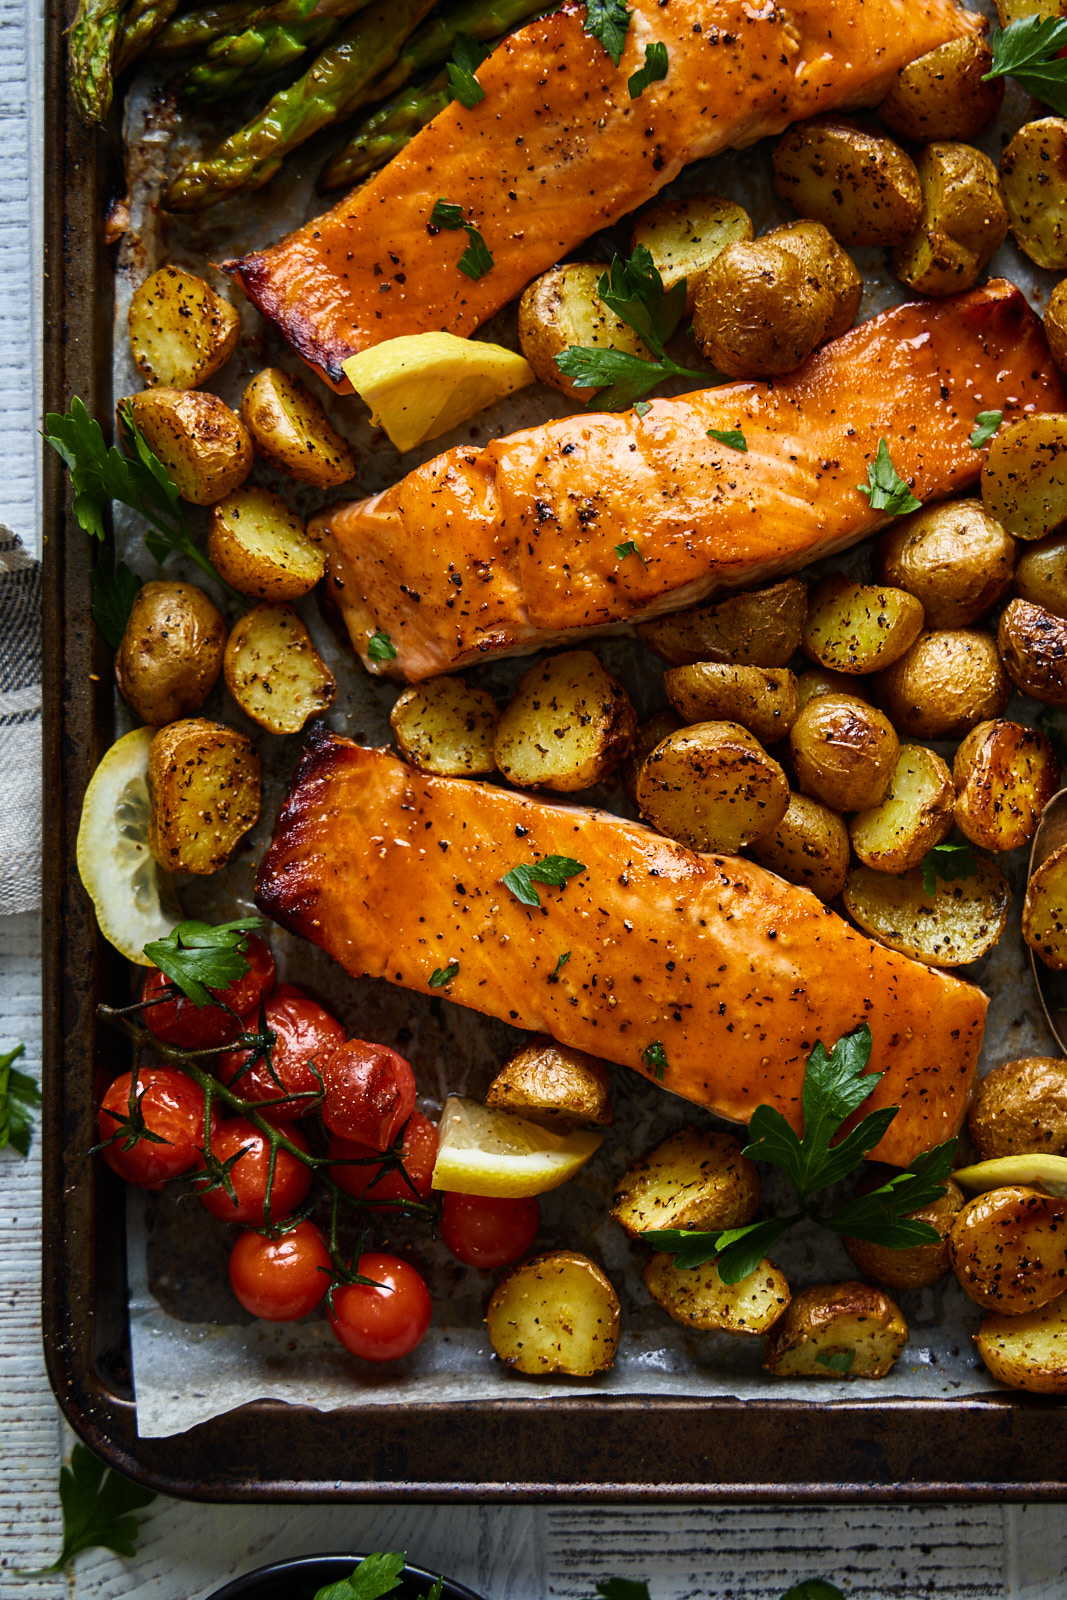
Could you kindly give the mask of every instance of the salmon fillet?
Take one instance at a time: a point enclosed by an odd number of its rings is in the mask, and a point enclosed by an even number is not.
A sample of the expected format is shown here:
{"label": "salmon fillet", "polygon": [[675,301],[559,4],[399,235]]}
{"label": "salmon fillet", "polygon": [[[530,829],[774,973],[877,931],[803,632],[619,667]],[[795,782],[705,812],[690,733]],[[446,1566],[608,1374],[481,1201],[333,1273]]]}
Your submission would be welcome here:
{"label": "salmon fillet", "polygon": [[[345,357],[386,339],[435,329],[466,335],[592,233],[649,200],[690,161],[779,132],[796,120],[838,108],[879,103],[901,67],[943,42],[983,27],[982,19],[959,9],[952,0],[742,0],[634,0],[625,50],[617,69],[601,43],[583,32],[585,8],[574,6],[529,24],[504,41],[477,73],[486,97],[471,111],[453,101],[385,167],[332,210],[268,249],[226,264],[252,301],[276,324],[297,352],[338,388],[350,390],[341,369]],[[492,270],[473,283],[457,268],[468,237],[429,225],[438,198],[460,204],[494,257]],[[667,45],[668,75],[631,101],[627,83],[653,40]]]}
{"label": "salmon fillet", "polygon": [[[459,1003],[656,1078],[644,1055],[657,1042],[666,1055],[662,1086],[733,1121],[747,1122],[756,1104],[774,1104],[799,1132],[805,1058],[819,1038],[828,1046],[866,1020],[874,1038],[869,1070],[885,1074],[862,1111],[893,1104],[901,1108],[874,1154],[898,1166],[959,1130],[971,1094],[988,1001],[978,988],[871,943],[806,890],[792,886],[747,860],[696,853],[641,826],[585,808],[553,804],[473,781],[427,777],[381,751],[323,731],[312,734],[258,875],[256,901],[266,914],[325,949],[352,975],[371,975],[428,995],[433,971],[459,963],[445,993]],[[504,872],[553,854],[575,858],[583,869],[561,889],[539,885],[541,908],[525,907],[501,882]]]}
{"label": "salmon fillet", "polygon": [[[968,444],[979,412],[1060,410],[1067,403],[1040,324],[1017,288],[1001,280],[951,300],[908,304],[877,316],[816,352],[795,374],[775,382],[742,382],[653,403],[647,413],[582,414],[525,430],[481,448],[457,447],[415,469],[398,484],[364,501],[330,508],[311,525],[328,552],[330,593],[368,670],[417,681],[498,654],[515,654],[678,609],[723,588],[753,584],[854,543],[889,521],[858,491],[884,437],[896,469],[923,502],[962,490],[976,479],[985,455]],[[398,654],[384,663],[368,656],[368,642],[378,629],[388,634]],[[742,428],[748,453],[725,447],[706,434]],[[641,557],[615,549],[633,539]]]}

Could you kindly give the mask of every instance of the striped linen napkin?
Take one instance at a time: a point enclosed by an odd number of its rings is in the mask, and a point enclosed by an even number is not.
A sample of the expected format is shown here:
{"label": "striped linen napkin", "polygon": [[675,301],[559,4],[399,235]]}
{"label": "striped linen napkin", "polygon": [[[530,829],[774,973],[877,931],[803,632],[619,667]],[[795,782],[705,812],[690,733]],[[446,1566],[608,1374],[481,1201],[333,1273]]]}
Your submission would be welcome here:
{"label": "striped linen napkin", "polygon": [[41,642],[41,568],[7,527],[0,524],[0,805],[0,916],[35,909],[41,904],[41,765],[42,665]]}

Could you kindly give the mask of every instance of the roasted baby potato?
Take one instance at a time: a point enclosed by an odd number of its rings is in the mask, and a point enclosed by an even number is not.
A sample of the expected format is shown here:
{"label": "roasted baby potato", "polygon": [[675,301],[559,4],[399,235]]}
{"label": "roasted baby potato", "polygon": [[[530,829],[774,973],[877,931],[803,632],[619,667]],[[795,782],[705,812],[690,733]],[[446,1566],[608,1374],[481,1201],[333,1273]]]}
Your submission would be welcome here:
{"label": "roasted baby potato", "polygon": [[843,893],[844,905],[855,922],[875,940],[922,963],[940,967],[957,967],[980,959],[996,944],[1006,927],[1012,892],[1002,872],[992,863],[980,857],[975,877],[950,881],[938,879],[934,894],[927,894],[919,866],[897,876],[860,866],[850,873]]}
{"label": "roasted baby potato", "polygon": [[302,381],[276,368],[265,368],[248,384],[241,400],[241,415],[260,456],[291,477],[323,489],[349,482],[355,476],[355,461],[349,446],[333,428],[320,405]]}
{"label": "roasted baby potato", "polygon": [[133,358],[146,383],[178,389],[193,389],[208,379],[229,359],[236,347],[240,326],[239,313],[201,278],[174,266],[164,266],[143,282],[133,294],[127,316]]}
{"label": "roasted baby potato", "polygon": [[1067,120],[1055,115],[1025,123],[1015,135],[1002,156],[1000,165],[1001,187],[1011,232],[1019,248],[1040,267],[1062,271],[1067,268]]}
{"label": "roasted baby potato", "polygon": [[798,710],[803,710],[811,700],[827,694],[843,694],[868,705],[872,699],[866,683],[852,675],[820,667],[814,667],[799,674],[797,681]]}
{"label": "roasted baby potato", "polygon": [[597,1058],[558,1043],[546,1036],[541,1036],[518,1051],[506,1064],[490,1085],[485,1097],[487,1106],[510,1111],[549,1127],[559,1127],[561,1123],[609,1125],[616,1119],[610,1100],[610,1079],[607,1067]]}
{"label": "roasted baby potato", "polygon": [[[944,1276],[950,1268],[948,1236],[956,1215],[964,1203],[963,1190],[951,1179],[947,1179],[944,1194],[927,1205],[909,1214],[909,1219],[925,1223],[937,1229],[941,1236],[940,1241],[898,1249],[847,1236],[843,1240],[846,1250],[858,1269],[890,1289],[918,1289],[928,1287]],[[894,1175],[891,1168],[861,1187],[859,1193],[867,1192]]]}
{"label": "roasted baby potato", "polygon": [[1028,1057],[1002,1063],[980,1080],[968,1116],[968,1129],[981,1160],[1037,1153],[1067,1156],[1067,1061],[1058,1058]]}
{"label": "roasted baby potato", "polygon": [[789,670],[706,662],[669,669],[664,675],[663,682],[668,698],[687,723],[722,720],[737,722],[766,744],[785,737],[797,715],[796,678]]}
{"label": "roasted baby potato", "polygon": [[756,1166],[742,1154],[741,1146],[733,1136],[690,1125],[675,1132],[635,1164],[618,1180],[610,1215],[634,1238],[650,1231],[673,1229],[712,1231],[744,1225],[752,1220],[760,1200],[760,1182]]}
{"label": "roasted baby potato", "polygon": [[1050,295],[1044,317],[1044,329],[1053,359],[1062,372],[1067,372],[1067,279],[1061,279]]}
{"label": "roasted baby potato", "polygon": [[1000,716],[1010,699],[1011,685],[992,639],[980,631],[962,629],[925,632],[903,657],[875,677],[875,695],[899,732],[913,738],[932,739],[962,736],[981,721]]}
{"label": "roasted baby potato", "polygon": [[839,243],[846,246],[892,246],[900,244],[916,226],[923,210],[919,179],[914,163],[892,139],[868,131],[845,118],[822,116],[795,123],[780,140],[772,156],[775,191],[802,216],[822,224]]}
{"label": "roasted baby potato", "polygon": [[1034,1310],[1013,1317],[996,1312],[984,1318],[973,1340],[981,1358],[994,1378],[1014,1388],[1040,1394],[1067,1394],[1067,1293]]}
{"label": "roasted baby potato", "polygon": [[545,659],[527,670],[497,725],[494,744],[495,763],[509,781],[521,787],[542,787],[558,792],[572,792],[588,788],[609,776],[625,755],[637,730],[637,716],[622,686],[611,676],[592,652],[581,649]]}
{"label": "roasted baby potato", "polygon": [[1058,532],[1067,522],[1067,414],[1046,413],[1023,417],[1001,427],[991,443],[982,470],[981,490],[983,503],[988,513],[1002,524],[1009,534],[1026,541],[1037,540]]}
{"label": "roasted baby potato", "polygon": [[681,729],[685,725],[672,708],[656,713],[639,726],[629,753],[622,764],[621,776],[624,789],[632,804],[637,805],[637,783],[641,766],[656,747],[671,734]]}
{"label": "roasted baby potato", "polygon": [[981,1307],[1011,1316],[1029,1312],[1057,1298],[1067,1286],[1067,1199],[1017,1185],[989,1191],[972,1199],[958,1212],[949,1235],[952,1268],[964,1292]]}
{"label": "roasted baby potato", "polygon": [[877,1378],[887,1376],[910,1336],[904,1318],[893,1300],[881,1290],[857,1281],[809,1288],[797,1294],[769,1336],[763,1363],[765,1369],[780,1377]]}
{"label": "roasted baby potato", "polygon": [[851,820],[848,831],[854,851],[863,865],[882,872],[900,873],[918,865],[931,847],[943,841],[951,829],[955,794],[950,771],[941,757],[925,746],[903,744],[885,798],[879,805],[859,812]]}
{"label": "roasted baby potato", "polygon": [[879,543],[879,579],[913,594],[922,606],[929,629],[950,629],[968,626],[977,620],[1006,593],[1011,584],[1017,550],[1016,542],[983,508],[978,500],[964,500],[928,507],[908,517],[899,519],[882,536]]}
{"label": "roasted baby potato", "polygon": [[1025,600],[1013,599],[1002,614],[997,635],[997,644],[1002,661],[1016,687],[1038,700],[1056,706],[1067,706],[1067,620]]}
{"label": "roasted baby potato", "polygon": [[1027,885],[1022,914],[1021,927],[1023,939],[1047,967],[1058,971],[1067,970],[1067,846],[1063,846],[1048,857],[1031,873]]}
{"label": "roasted baby potato", "polygon": [[518,326],[521,351],[539,379],[579,402],[588,401],[596,391],[592,388],[576,388],[574,382],[561,372],[554,359],[571,346],[612,349],[647,358],[650,354],[635,332],[598,299],[597,288],[605,266],[597,263],[570,263],[549,269],[526,288],[520,300]]}
{"label": "roasted baby potato", "polygon": [[1060,764],[1047,738],[1038,729],[999,719],[977,725],[958,748],[954,759],[953,778],[956,791],[955,822],[968,839],[986,850],[1003,851],[1020,847],[1031,839],[1045,805],[1060,788]]}
{"label": "roasted baby potato", "polygon": [[973,33],[946,42],[902,69],[890,93],[877,110],[881,120],[899,136],[917,143],[970,140],[998,114],[1004,95],[1004,79],[982,82],[993,65],[992,51],[983,39]]}
{"label": "roasted baby potato", "polygon": [[207,536],[207,553],[224,580],[243,594],[267,601],[291,601],[309,592],[323,576],[326,560],[320,547],[307,537],[302,519],[275,492],[259,486],[245,486],[233,492],[213,508]]}
{"label": "roasted baby potato", "polygon": [[637,637],[668,665],[673,667],[709,661],[769,668],[786,667],[800,644],[807,608],[806,586],[793,577],[766,588],[733,595],[711,605],[703,606],[636,625]]}
{"label": "roasted baby potato", "polygon": [[767,1333],[790,1304],[790,1289],[782,1271],[767,1259],[762,1260],[752,1273],[737,1283],[728,1284],[721,1281],[715,1261],[694,1269],[677,1268],[671,1255],[655,1254],[645,1266],[641,1274],[650,1295],[676,1322],[691,1328],[743,1336]]}
{"label": "roasted baby potato", "polygon": [[790,790],[784,772],[747,730],[733,722],[709,722],[681,730],[660,743],[642,765],[636,784],[636,803],[644,819],[654,828],[696,850],[734,852],[770,831],[786,812]]}
{"label": "roasted baby potato", "polygon": [[882,712],[848,695],[828,694],[811,699],[795,721],[790,734],[790,750],[800,789],[836,811],[857,811],[879,805],[886,797],[899,756],[899,743],[893,727]]}
{"label": "roasted baby potato", "polygon": [[1067,618],[1067,534],[1057,534],[1027,545],[1020,558],[1015,571],[1015,590],[1019,597],[1062,618]]}
{"label": "roasted baby potato", "polygon": [[486,1319],[488,1334],[496,1355],[519,1374],[535,1376],[559,1373],[574,1376],[588,1376],[612,1368],[619,1340],[620,1308],[617,1294],[607,1277],[591,1260],[575,1251],[561,1250],[537,1256],[512,1269],[497,1286],[489,1302]]}
{"label": "roasted baby potato", "polygon": [[695,298],[695,276],[728,245],[739,240],[751,240],[754,234],[751,219],[741,205],[713,194],[692,199],[665,202],[642,214],[635,225],[631,239],[631,251],[640,244],[648,249],[667,291],[684,278],[687,284],[686,311],[691,316]]}
{"label": "roasted baby potato", "polygon": [[942,297],[972,287],[1008,233],[1008,217],[999,187],[997,171],[990,159],[969,143],[938,143],[927,145],[918,155],[917,166],[922,192],[922,217],[912,233],[892,254],[893,270],[902,282],[924,294]]}
{"label": "roasted baby potato", "polygon": [[857,584],[841,573],[830,573],[811,591],[802,641],[803,652],[827,669],[852,674],[865,674],[889,665],[909,649],[923,629],[924,611],[921,602],[903,589]]}
{"label": "roasted baby potato", "polygon": [[206,594],[192,584],[168,581],[155,581],[144,584],[135,597],[115,662],[115,675],[120,692],[144,724],[160,727],[199,710],[212,690],[222,667],[227,627],[220,612]]}
{"label": "roasted baby potato", "polygon": [[246,478],[253,464],[252,444],[243,422],[215,394],[161,386],[138,393],[129,399],[133,417],[154,454],[160,459],[183,499],[197,505],[212,505],[237,488]]}
{"label": "roasted baby potato", "polygon": [[280,735],[299,732],[311,717],[322,714],[333,702],[336,692],[336,680],[317,652],[303,622],[291,607],[281,604],[260,603],[239,619],[231,632],[225,649],[224,672],[227,690],[248,717],[269,732]]}
{"label": "roasted baby potato", "polygon": [[156,861],[167,871],[209,875],[225,865],[241,839],[258,821],[261,799],[260,760],[249,738],[222,724],[202,718],[190,718],[171,723],[156,734],[150,746],[147,775],[150,799],[149,848]]}
{"label": "roasted baby potato", "polygon": [[1006,28],[1013,22],[1035,14],[1045,19],[1063,16],[1067,17],[1067,0],[996,0],[996,7],[1001,28]]}
{"label": "roasted baby potato", "polygon": [[750,847],[749,854],[758,863],[787,881],[810,890],[825,902],[841,892],[848,874],[850,859],[848,832],[844,822],[838,814],[807,795],[791,793],[786,813],[776,826]]}
{"label": "roasted baby potato", "polygon": [[390,712],[390,723],[402,756],[420,771],[443,776],[462,777],[490,774],[495,770],[494,743],[500,714],[492,695],[460,678],[442,677],[404,689]]}

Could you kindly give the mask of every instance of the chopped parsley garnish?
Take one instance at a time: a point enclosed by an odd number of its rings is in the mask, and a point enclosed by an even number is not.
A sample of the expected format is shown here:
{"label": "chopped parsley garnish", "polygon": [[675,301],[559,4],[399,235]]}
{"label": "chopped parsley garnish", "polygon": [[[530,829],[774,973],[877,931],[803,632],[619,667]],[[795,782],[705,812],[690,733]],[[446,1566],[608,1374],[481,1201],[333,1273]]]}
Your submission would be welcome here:
{"label": "chopped parsley garnish", "polygon": [[625,4],[625,0],[587,0],[587,11],[583,32],[598,39],[608,53],[617,68],[620,62],[630,24],[631,15]]}
{"label": "chopped parsley garnish", "polygon": [[631,556],[636,557],[647,570],[647,563],[635,541],[631,539],[615,545],[615,552],[620,561],[624,560]]}
{"label": "chopped parsley garnish", "polygon": [[569,879],[586,871],[585,865],[571,858],[553,855],[532,864],[520,864],[503,875],[502,881],[512,894],[523,904],[536,907],[542,904],[534,884],[541,884],[556,887],[563,887]]}
{"label": "chopped parsley garnish", "polygon": [[380,662],[388,661],[396,658],[398,652],[388,633],[378,628],[368,641],[367,652],[371,659]]}
{"label": "chopped parsley garnish", "polygon": [[902,515],[921,509],[923,503],[913,495],[907,483],[899,477],[892,462],[886,441],[883,437],[879,442],[876,460],[868,465],[868,484],[857,485],[858,490],[869,497],[871,509],[875,511],[885,510],[894,515]]}
{"label": "chopped parsley garnish", "polygon": [[486,275],[494,265],[494,260],[476,226],[464,220],[463,208],[440,197],[435,203],[431,216],[431,224],[447,231],[465,230],[468,237],[468,247],[463,253],[456,264],[459,270],[475,282]]}
{"label": "chopped parsley garnish", "polygon": [[664,1070],[669,1064],[665,1049],[660,1041],[655,1041],[642,1052],[641,1059],[645,1066],[654,1071],[655,1078],[658,1082],[662,1082],[664,1078]]}
{"label": "chopped parsley garnish", "polygon": [[460,972],[460,964],[454,960],[443,969],[439,968],[434,970],[429,980],[429,987],[434,988],[446,987]]}
{"label": "chopped parsley garnish", "polygon": [[452,94],[466,109],[472,109],[485,98],[485,91],[478,82],[475,76],[477,69],[489,55],[491,51],[469,35],[460,32],[456,37],[452,58],[446,69]]}
{"label": "chopped parsley garnish", "polygon": [[1003,412],[999,410],[980,412],[976,417],[976,425],[969,441],[971,447],[976,450],[984,447],[998,431],[1003,421]]}
{"label": "chopped parsley garnish", "polygon": [[665,44],[657,41],[647,45],[645,49],[645,65],[633,73],[628,80],[628,88],[631,100],[638,98],[651,83],[662,80],[668,75],[668,53]]}
{"label": "chopped parsley garnish", "polygon": [[922,859],[921,866],[923,886],[927,895],[936,894],[938,880],[949,882],[969,879],[978,876],[978,863],[969,844],[946,844],[942,843],[931,848]]}
{"label": "chopped parsley garnish", "polygon": [[721,431],[709,427],[707,431],[707,436],[714,439],[723,445],[743,453],[747,453],[748,447],[744,433],[740,429],[726,430]]}

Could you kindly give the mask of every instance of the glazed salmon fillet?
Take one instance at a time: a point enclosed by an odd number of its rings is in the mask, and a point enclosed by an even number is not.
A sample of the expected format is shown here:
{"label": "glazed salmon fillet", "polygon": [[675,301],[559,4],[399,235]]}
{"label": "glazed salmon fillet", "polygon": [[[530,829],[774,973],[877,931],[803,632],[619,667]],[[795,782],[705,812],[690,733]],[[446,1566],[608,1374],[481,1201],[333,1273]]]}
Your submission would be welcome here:
{"label": "glazed salmon fillet", "polygon": [[[345,969],[430,995],[433,971],[459,963],[445,994],[461,1004],[656,1078],[645,1052],[662,1045],[662,1086],[733,1121],[747,1122],[758,1103],[774,1104],[800,1132],[801,1090],[807,1056],[818,1038],[828,1046],[866,1020],[874,1040],[869,1070],[885,1074],[862,1110],[891,1105],[901,1108],[874,1154],[898,1166],[959,1130],[971,1094],[988,1001],[978,988],[870,942],[814,897],[746,860],[696,853],[639,825],[589,809],[549,803],[469,780],[430,777],[412,770],[386,751],[365,748],[335,734],[313,733],[258,874],[256,902],[267,915],[328,951]],[[524,906],[501,881],[507,871],[552,855],[570,857],[583,868],[561,888],[538,885],[541,907]]]}
{"label": "glazed salmon fillet", "polygon": [[[330,593],[368,670],[416,681],[470,664],[491,653],[515,654],[679,609],[720,589],[754,584],[850,545],[889,521],[859,490],[884,438],[896,469],[923,502],[964,489],[977,478],[985,454],[969,445],[978,412],[997,409],[1006,415],[1065,408],[1064,391],[1039,324],[1019,290],[1003,279],[951,300],[908,304],[875,317],[815,353],[796,373],[776,382],[744,382],[654,402],[646,413],[584,414],[534,427],[481,448],[457,447],[413,470],[396,486],[364,501],[331,508],[310,527],[328,551]],[[368,655],[368,641],[380,629],[398,653],[384,662]],[[743,431],[747,453],[709,439],[707,429]],[[633,540],[640,556],[615,548]]]}
{"label": "glazed salmon fillet", "polygon": [[[574,5],[524,27],[504,41],[477,73],[486,97],[471,111],[453,101],[384,168],[332,210],[270,248],[226,265],[250,297],[308,363],[345,391],[341,362],[348,356],[386,339],[436,329],[466,335],[585,238],[646,202],[693,160],[753,142],[819,112],[880,102],[900,68],[931,49],[983,25],[951,0],[788,0],[633,0],[625,48],[618,68],[599,41],[584,33],[585,9]],[[474,282],[457,268],[468,236],[435,228],[430,217],[438,198],[458,204],[481,233],[494,261],[491,270]],[[631,101],[627,84],[654,40],[667,45],[668,75]]]}

